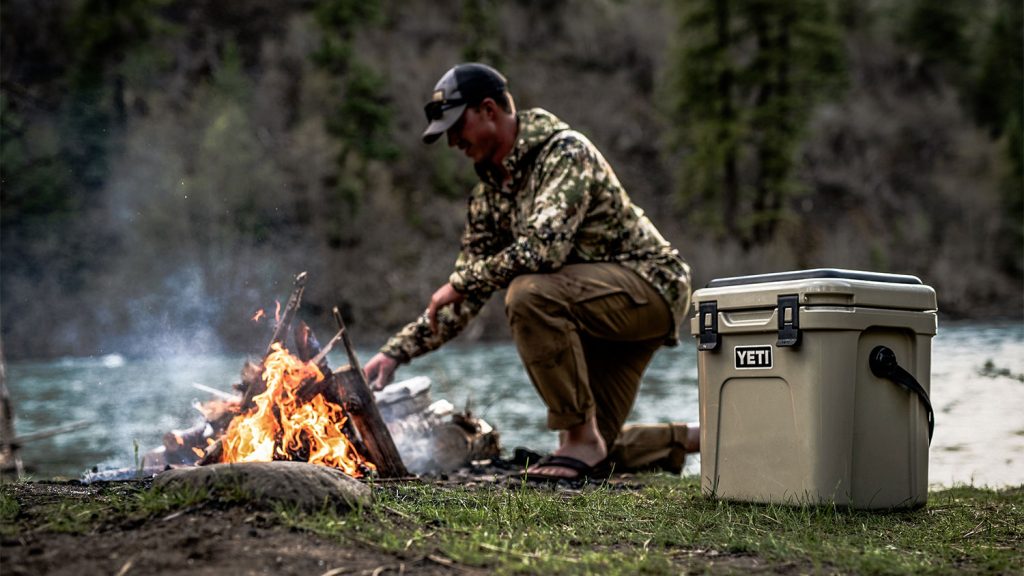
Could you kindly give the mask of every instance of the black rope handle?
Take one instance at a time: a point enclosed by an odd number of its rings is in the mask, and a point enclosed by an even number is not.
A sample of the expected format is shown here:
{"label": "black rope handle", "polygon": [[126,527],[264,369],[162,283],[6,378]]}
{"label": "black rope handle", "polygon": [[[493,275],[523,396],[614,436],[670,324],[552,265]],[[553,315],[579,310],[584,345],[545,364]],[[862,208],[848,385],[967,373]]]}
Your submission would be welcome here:
{"label": "black rope handle", "polygon": [[911,374],[898,365],[895,353],[889,348],[885,346],[877,346],[870,352],[869,365],[872,372],[876,377],[890,380],[901,387],[916,394],[922,400],[927,412],[929,446],[932,438],[934,427],[934,411],[927,392]]}

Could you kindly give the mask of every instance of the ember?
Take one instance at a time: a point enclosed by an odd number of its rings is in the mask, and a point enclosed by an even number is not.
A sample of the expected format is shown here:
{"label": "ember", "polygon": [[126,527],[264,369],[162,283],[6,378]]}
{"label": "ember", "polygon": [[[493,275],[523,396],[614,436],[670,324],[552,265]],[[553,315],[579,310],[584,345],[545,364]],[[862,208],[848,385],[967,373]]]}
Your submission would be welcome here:
{"label": "ember", "polygon": [[291,354],[278,343],[273,343],[271,354],[265,358],[262,379],[266,385],[266,391],[252,398],[256,407],[233,418],[223,438],[221,462],[267,462],[275,460],[298,460],[335,467],[354,477],[362,477],[365,472],[374,470],[375,466],[358,453],[344,431],[347,416],[341,406],[328,401],[320,393],[305,401],[299,392],[307,385],[321,383],[326,378],[314,362],[304,362]]}

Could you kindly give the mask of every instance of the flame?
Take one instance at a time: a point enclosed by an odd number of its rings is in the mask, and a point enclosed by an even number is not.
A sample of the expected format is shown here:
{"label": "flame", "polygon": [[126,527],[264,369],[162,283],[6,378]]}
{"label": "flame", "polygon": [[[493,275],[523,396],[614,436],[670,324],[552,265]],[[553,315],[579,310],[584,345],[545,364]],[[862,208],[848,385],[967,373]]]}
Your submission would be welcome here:
{"label": "flame", "polygon": [[275,300],[275,325],[279,325],[281,321],[281,314],[280,316],[281,309],[281,305],[279,300]]}
{"label": "flame", "polygon": [[265,312],[261,307],[254,315],[251,319],[253,322],[257,322],[267,315],[266,314]]}
{"label": "flame", "polygon": [[276,342],[264,363],[263,379],[267,385],[266,391],[253,399],[256,406],[249,412],[235,417],[231,422],[222,440],[223,456],[221,462],[260,462],[301,459],[308,453],[307,462],[335,467],[354,477],[360,477],[364,469],[374,470],[373,464],[367,461],[356,451],[343,431],[346,417],[341,407],[328,401],[320,394],[305,402],[297,395],[300,386],[307,381],[320,382],[325,378],[316,365],[301,361]]}

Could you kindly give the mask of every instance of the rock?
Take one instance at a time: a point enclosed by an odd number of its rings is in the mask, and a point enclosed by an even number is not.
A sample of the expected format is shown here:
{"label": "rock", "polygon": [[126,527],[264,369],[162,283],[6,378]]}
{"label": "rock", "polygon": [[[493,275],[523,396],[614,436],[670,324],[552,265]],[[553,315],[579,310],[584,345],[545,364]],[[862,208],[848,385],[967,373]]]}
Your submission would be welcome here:
{"label": "rock", "polygon": [[326,506],[340,511],[363,506],[372,501],[372,493],[369,487],[333,468],[301,462],[277,461],[273,462],[218,464],[196,467],[174,469],[159,474],[154,480],[154,489],[189,488],[207,490],[211,496],[225,496],[242,499],[255,505],[264,505],[273,502],[295,505],[307,510],[318,510]]}

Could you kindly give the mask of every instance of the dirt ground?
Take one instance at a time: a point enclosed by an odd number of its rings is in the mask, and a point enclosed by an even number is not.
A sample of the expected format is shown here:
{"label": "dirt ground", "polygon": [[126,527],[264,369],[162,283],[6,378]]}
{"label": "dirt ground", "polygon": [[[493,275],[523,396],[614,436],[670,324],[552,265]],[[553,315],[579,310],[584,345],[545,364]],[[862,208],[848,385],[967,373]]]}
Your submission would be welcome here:
{"label": "dirt ground", "polygon": [[[145,518],[117,512],[115,507],[129,496],[151,486],[153,480],[91,483],[50,481],[7,484],[6,492],[16,498],[20,507],[15,530],[3,525],[0,540],[0,576],[48,575],[73,576],[186,575],[190,576],[227,575],[379,576],[383,575],[488,574],[488,569],[460,564],[439,551],[396,554],[383,552],[371,542],[331,539],[280,524],[271,512],[240,504],[229,505],[212,503]],[[712,551],[679,549],[671,558],[679,573],[746,574],[750,573],[791,575],[806,572],[807,565],[765,562],[753,556]],[[54,524],[53,504],[70,500],[97,503],[113,513],[77,519],[88,528],[71,533]],[[610,478],[612,489],[635,490],[640,486],[629,474]],[[483,477],[460,477],[436,481],[442,484],[470,485]]]}
{"label": "dirt ground", "polygon": [[[269,513],[240,507],[188,509],[159,518],[144,520],[120,518],[114,523],[99,523],[85,534],[56,533],[40,513],[43,506],[66,498],[103,499],[102,489],[96,486],[40,482],[15,485],[14,492],[21,507],[18,533],[0,539],[0,572],[3,576],[26,575],[113,575],[150,574],[199,576],[206,575],[291,575],[470,574],[486,574],[483,570],[459,565],[438,553],[425,555],[394,555],[383,553],[368,544],[339,542],[276,524]],[[126,482],[122,490],[136,489]]]}

